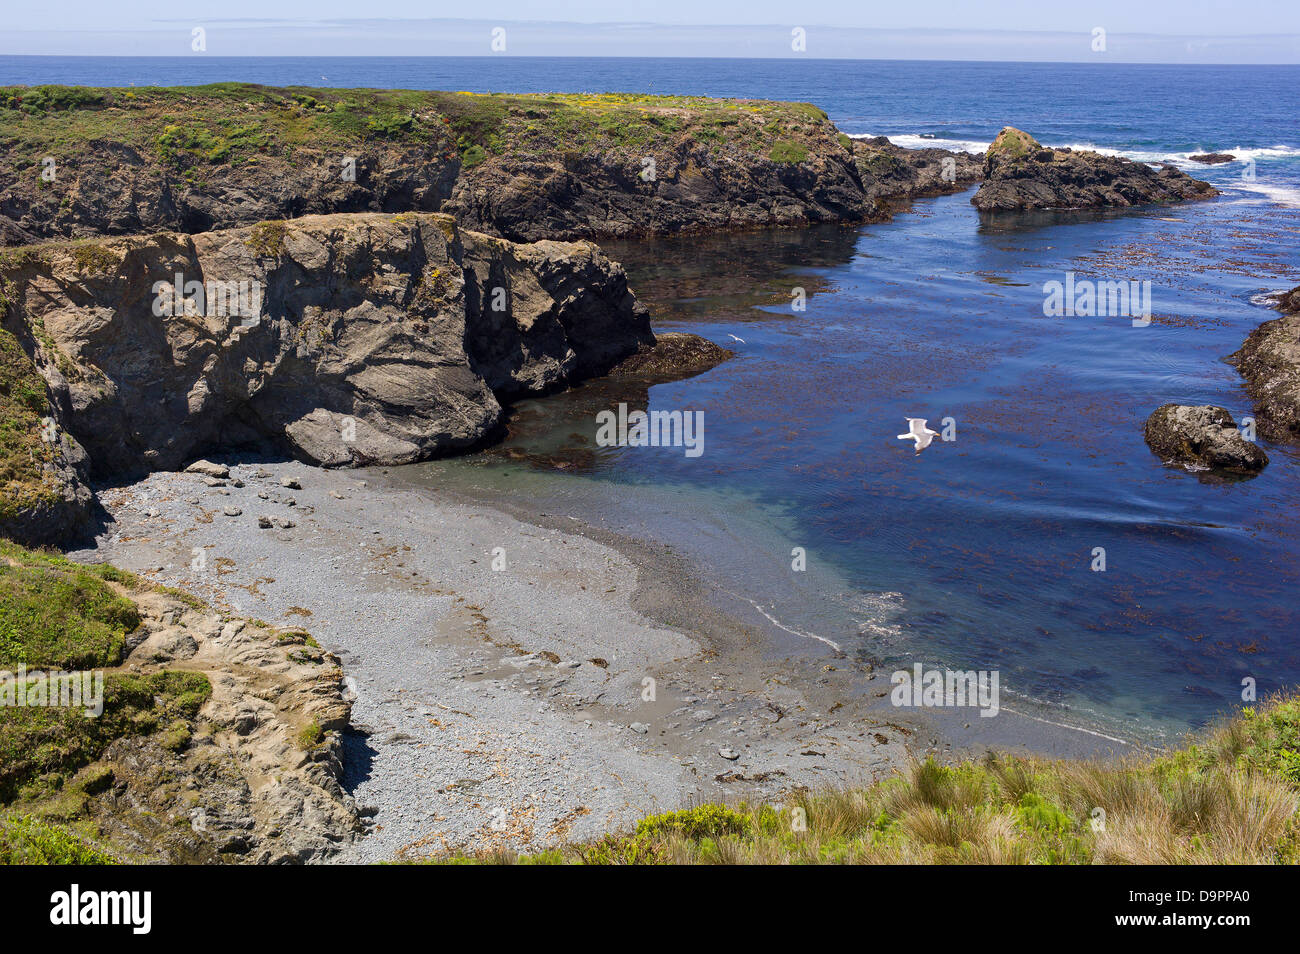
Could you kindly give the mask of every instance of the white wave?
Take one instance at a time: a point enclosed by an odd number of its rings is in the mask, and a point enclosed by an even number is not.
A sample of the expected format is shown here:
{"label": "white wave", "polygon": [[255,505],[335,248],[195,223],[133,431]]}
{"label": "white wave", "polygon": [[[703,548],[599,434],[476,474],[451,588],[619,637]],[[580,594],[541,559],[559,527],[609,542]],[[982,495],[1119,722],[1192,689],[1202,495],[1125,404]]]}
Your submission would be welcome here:
{"label": "white wave", "polygon": [[1230,185],[1235,188],[1248,192],[1258,193],[1271,203],[1293,208],[1300,208],[1300,188],[1275,184],[1257,179],[1253,182],[1238,180]]}
{"label": "white wave", "polygon": [[[1078,151],[1090,151],[1109,156],[1118,156],[1149,163],[1170,162],[1180,165],[1185,164],[1205,170],[1206,164],[1191,161],[1191,156],[1217,152],[1233,155],[1235,163],[1250,160],[1286,159],[1300,157],[1300,147],[1279,144],[1269,147],[1235,147],[1231,149],[1198,149],[1185,152],[1157,151],[1109,147],[1089,142],[1043,143],[1049,148],[1067,148]],[[987,141],[948,139],[912,134],[888,135],[889,141],[903,148],[939,148],[976,153],[986,151],[991,144]],[[848,134],[855,139],[874,138],[876,134]]]}
{"label": "white wave", "polygon": [[[892,144],[908,149],[939,148],[954,151],[977,153],[986,151],[991,143],[984,141],[941,139],[918,135],[905,134],[887,136]],[[866,139],[875,138],[877,134],[849,134],[852,139]]]}

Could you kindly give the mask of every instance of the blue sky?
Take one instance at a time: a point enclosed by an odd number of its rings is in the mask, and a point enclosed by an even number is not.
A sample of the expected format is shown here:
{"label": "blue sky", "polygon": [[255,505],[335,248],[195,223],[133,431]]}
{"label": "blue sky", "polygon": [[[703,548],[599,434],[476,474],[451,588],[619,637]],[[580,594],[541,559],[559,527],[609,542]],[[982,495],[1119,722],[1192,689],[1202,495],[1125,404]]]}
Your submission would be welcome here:
{"label": "blue sky", "polygon": [[[205,3],[147,0],[67,0],[47,4],[9,3],[0,32],[0,54],[189,55],[192,29],[205,28],[208,55],[488,55],[493,27],[505,28],[506,55],[784,56],[945,59],[1084,60],[1108,59],[1131,62],[1243,62],[1300,63],[1300,0],[1078,0],[922,0],[904,4],[855,0],[661,0],[637,5],[598,0],[479,0],[473,4],[423,3],[412,0],[226,0]],[[797,26],[807,31],[806,52],[791,50],[790,31]],[[1093,50],[1095,28],[1106,30],[1106,50]]]}

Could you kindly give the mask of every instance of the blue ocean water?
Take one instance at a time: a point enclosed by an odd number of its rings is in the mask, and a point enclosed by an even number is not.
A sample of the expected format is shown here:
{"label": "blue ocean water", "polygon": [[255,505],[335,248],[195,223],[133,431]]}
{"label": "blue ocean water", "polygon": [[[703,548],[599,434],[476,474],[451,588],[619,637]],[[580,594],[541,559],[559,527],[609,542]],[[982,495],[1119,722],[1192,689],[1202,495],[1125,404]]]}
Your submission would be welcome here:
{"label": "blue ocean water", "polygon": [[[1242,679],[1256,680],[1260,694],[1300,683],[1300,453],[1265,443],[1272,464],[1255,480],[1222,483],[1162,466],[1141,440],[1144,418],[1163,402],[1222,404],[1240,418],[1251,409],[1237,372],[1224,361],[1271,312],[1263,294],[1300,284],[1300,144],[1295,95],[1300,68],[821,61],[526,59],[88,59],[0,57],[0,82],[141,85],[243,80],[263,83],[514,91],[643,91],[815,101],[848,133],[979,150],[1007,123],[1027,129],[1048,145],[1086,146],[1147,160],[1170,159],[1224,191],[1213,201],[1111,215],[982,222],[965,194],[919,201],[885,225],[608,244],[662,330],[692,330],[736,349],[739,357],[700,377],[647,389],[602,381],[515,408],[507,441],[482,455],[402,469],[414,481],[487,490],[552,513],[597,514],[606,526],[666,541],[700,566],[758,622],[792,638],[824,641],[870,659],[1001,670],[1006,688],[1066,721],[1103,727],[1127,738],[1165,739],[1240,702]],[[689,459],[676,448],[595,448],[595,412],[621,401],[651,409],[704,411],[706,453]],[[1151,281],[1153,322],[1140,328],[1124,317],[1045,317],[1043,285],[1070,272],[1083,279]],[[956,438],[915,455],[897,436],[910,416],[952,421]],[[1186,160],[1197,151],[1232,151],[1238,161],[1208,168]],[[807,550],[808,572],[791,572],[792,548]],[[794,288],[807,292],[807,310],[791,309]],[[1098,547],[1107,555],[1104,573],[1092,570]]]}

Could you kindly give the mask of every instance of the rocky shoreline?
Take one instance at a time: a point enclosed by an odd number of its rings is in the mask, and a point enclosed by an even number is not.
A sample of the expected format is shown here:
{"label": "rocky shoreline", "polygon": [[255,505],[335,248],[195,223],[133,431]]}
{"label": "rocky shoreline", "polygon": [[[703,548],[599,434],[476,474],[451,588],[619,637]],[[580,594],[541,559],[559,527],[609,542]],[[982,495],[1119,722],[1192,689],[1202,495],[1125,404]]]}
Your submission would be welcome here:
{"label": "rocky shoreline", "polygon": [[[126,665],[207,673],[214,684],[202,739],[173,749],[126,741],[108,757],[135,758],[138,780],[164,772],[208,774],[184,800],[120,774],[99,820],[161,812],[181,833],[156,847],[167,860],[366,861],[493,849],[534,850],[624,827],[643,815],[705,799],[766,799],[792,789],[881,779],[916,749],[946,748],[968,728],[878,709],[886,678],[817,646],[795,659],[772,657],[770,631],[711,607],[692,573],[637,543],[392,485],[378,472],[327,469],[409,464],[491,441],[510,402],[609,373],[656,382],[713,368],[733,352],[690,334],[655,334],[622,269],[587,238],[885,221],[893,203],[982,185],[973,202],[983,211],[1208,198],[1215,190],[1172,170],[1043,147],[1009,128],[985,157],[849,137],[809,104],[660,97],[483,96],[402,91],[309,91],[223,84],[175,90],[0,89],[9,135],[0,145],[0,292],[4,411],[22,440],[5,445],[0,531],[22,543],[68,545],[76,535],[97,537],[72,558],[121,566],[210,601],[206,608],[140,589],[146,623]],[[1092,751],[1065,727],[1038,728],[1014,716],[999,725],[1013,745],[1039,730],[1061,749]],[[198,802],[211,807],[211,837],[191,838],[177,820]],[[203,758],[234,758],[238,776],[220,776]],[[146,837],[124,822],[118,840],[143,845]],[[36,171],[47,154],[61,171],[47,180]],[[63,152],[69,137],[93,148]]]}
{"label": "rocky shoreline", "polygon": [[1255,405],[1259,433],[1271,442],[1293,444],[1300,443],[1300,287],[1280,296],[1277,305],[1283,316],[1263,323],[1251,333],[1241,348],[1229,358],[1245,379],[1247,390]]}
{"label": "rocky shoreline", "polygon": [[[55,238],[175,231],[193,234],[306,215],[405,211],[450,213],[462,227],[518,241],[590,239],[886,220],[890,215],[880,200],[961,189],[979,174],[964,153],[949,154],[957,172],[947,177],[937,150],[912,151],[846,137],[813,104],[620,94],[582,95],[498,95],[390,90],[285,89],[226,82],[212,86],[142,89],[0,88],[0,188],[0,243],[14,246]],[[91,148],[69,151],[67,139],[87,140]],[[48,160],[54,163],[53,177],[41,178]]]}

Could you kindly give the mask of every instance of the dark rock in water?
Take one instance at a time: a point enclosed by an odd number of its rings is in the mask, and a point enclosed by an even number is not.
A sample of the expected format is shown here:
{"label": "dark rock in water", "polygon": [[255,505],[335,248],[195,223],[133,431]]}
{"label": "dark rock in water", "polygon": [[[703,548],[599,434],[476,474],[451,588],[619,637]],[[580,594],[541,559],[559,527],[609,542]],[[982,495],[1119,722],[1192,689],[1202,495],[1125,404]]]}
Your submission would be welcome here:
{"label": "dark rock in water", "polygon": [[962,190],[983,178],[983,155],[935,148],[908,149],[895,145],[885,136],[853,140],[854,159],[866,193],[876,199],[911,198],[948,194]]}
{"label": "dark rock in water", "polygon": [[1230,474],[1252,475],[1259,472],[1269,461],[1262,449],[1242,436],[1229,412],[1221,407],[1166,404],[1158,408],[1147,420],[1144,431],[1145,440],[1152,451],[1165,462],[1178,464],[1189,469],[1201,469]]}
{"label": "dark rock in water", "polygon": [[1300,286],[1299,286],[1281,295],[1278,300],[1277,306],[1279,310],[1286,314],[1300,313]]}
{"label": "dark rock in water", "polygon": [[1246,380],[1246,388],[1254,403],[1258,432],[1267,439],[1279,443],[1300,443],[1300,286],[1281,296],[1277,305],[1284,313],[1282,317],[1263,323],[1247,339],[1243,346],[1229,358]]}
{"label": "dark rock in water", "polygon": [[670,332],[656,335],[654,346],[642,345],[636,353],[622,360],[609,371],[609,375],[619,375],[676,379],[703,373],[733,357],[735,353],[697,335],[686,333]]}
{"label": "dark rock in water", "polygon": [[1041,209],[1122,208],[1149,203],[1164,203],[1213,197],[1219,193],[1212,185],[1190,177],[1169,164],[1157,169],[1144,163],[1083,151],[1045,148],[1026,132],[1006,126],[984,155],[984,183],[971,201],[982,213]]}
{"label": "dark rock in water", "polygon": [[1235,161],[1235,155],[1224,153],[1209,153],[1192,155],[1188,159],[1199,163],[1212,165],[1229,163]]}

